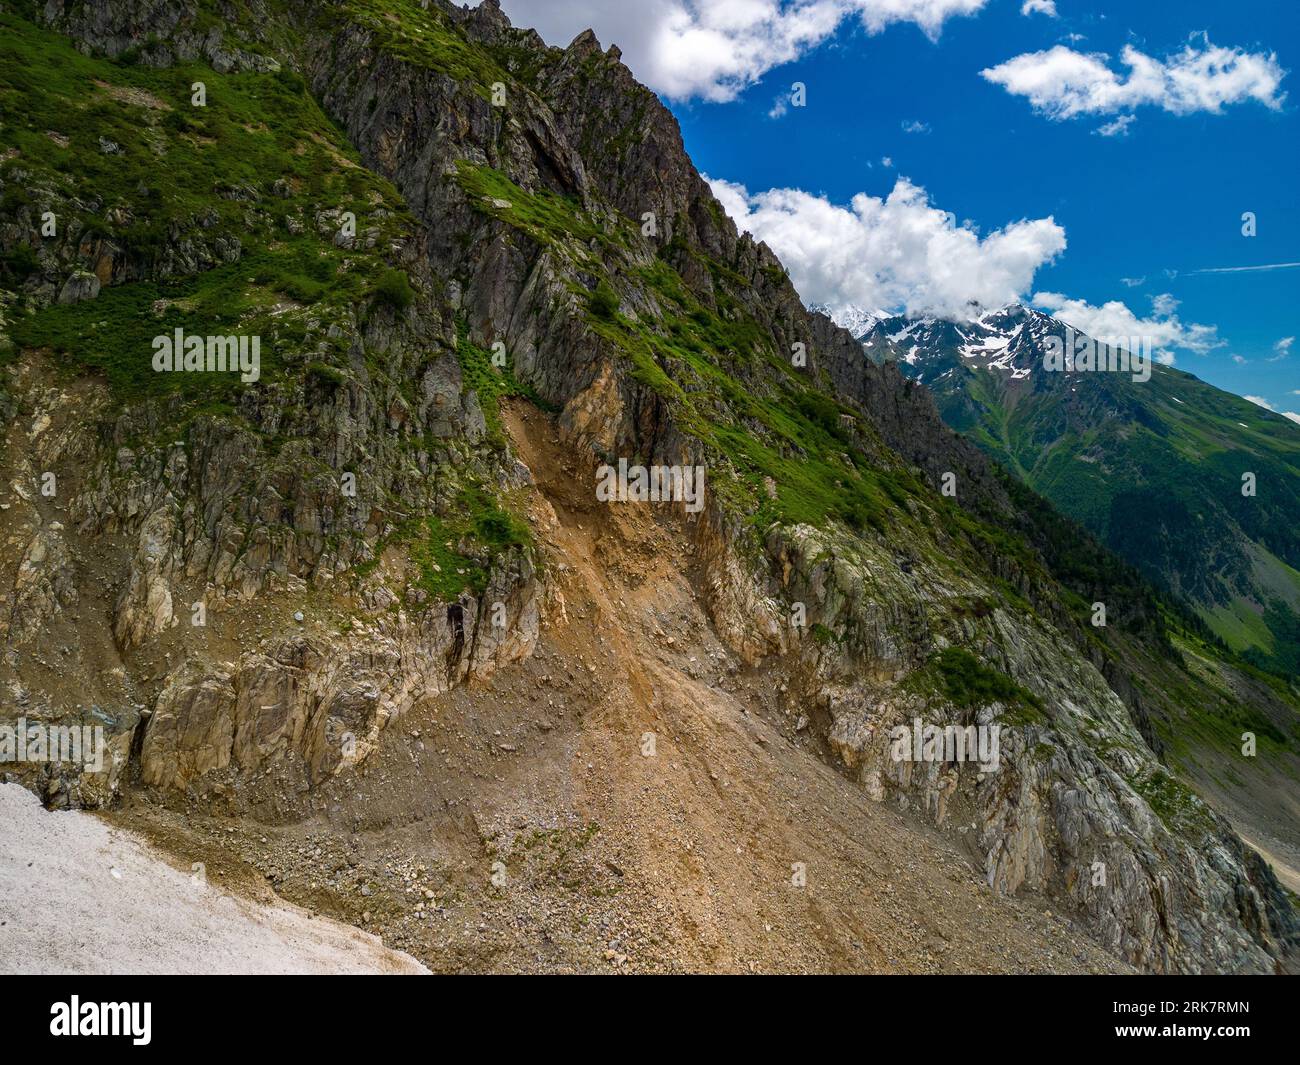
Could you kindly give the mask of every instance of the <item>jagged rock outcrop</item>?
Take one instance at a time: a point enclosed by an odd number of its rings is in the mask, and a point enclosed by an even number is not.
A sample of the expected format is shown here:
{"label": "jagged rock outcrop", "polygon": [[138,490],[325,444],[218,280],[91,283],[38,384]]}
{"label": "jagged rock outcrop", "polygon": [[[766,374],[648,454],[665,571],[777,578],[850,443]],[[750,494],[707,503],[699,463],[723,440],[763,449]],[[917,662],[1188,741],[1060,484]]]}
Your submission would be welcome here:
{"label": "jagged rock outcrop", "polygon": [[[1142,967],[1162,971],[1265,971],[1295,933],[1294,919],[1278,895],[1271,872],[1234,836],[1231,827],[1155,761],[1120,699],[1093,665],[1077,655],[1058,633],[1002,610],[954,611],[943,604],[979,591],[956,574],[919,567],[902,574],[886,559],[805,528],[769,542],[788,599],[809,604],[808,624],[844,635],[833,643],[804,639],[801,652],[811,667],[803,691],[836,758],[878,799],[910,808],[968,838],[982,857],[990,886],[1009,893],[1025,888],[1060,893],[1086,914],[1106,946]],[[1029,710],[995,702],[978,708],[962,708],[931,688],[896,684],[918,651],[957,644],[976,647],[1041,701]],[[979,764],[898,759],[893,751],[894,728],[912,729],[915,720],[940,727],[999,726],[1001,741],[998,770],[986,773]]]}
{"label": "jagged rock outcrop", "polygon": [[[168,802],[184,796],[278,817],[295,813],[294,797],[375,750],[385,725],[421,699],[479,679],[532,652],[546,595],[529,547],[511,542],[504,514],[483,515],[493,546],[439,523],[465,509],[466,490],[510,492],[522,479],[468,369],[473,351],[503,346],[515,385],[551,408],[575,448],[675,465],[707,464],[712,487],[704,511],[686,517],[718,634],[750,664],[781,656],[828,755],[876,798],[913,809],[964,840],[996,891],[1042,890],[1064,900],[1117,955],[1153,971],[1269,971],[1298,934],[1294,915],[1270,871],[1157,761],[1105,671],[1082,649],[1042,542],[1000,554],[983,521],[1047,537],[976,448],[943,427],[925,390],[866,360],[851,335],[804,308],[772,251],[736,230],[689,161],[673,116],[587,33],[562,50],[510,25],[494,2],[467,11],[431,0],[428,27],[459,35],[455,64],[430,51],[436,38],[354,12],[297,11],[291,30],[255,6],[245,30],[281,60],[230,49],[220,29],[194,30],[188,7],[101,1],[47,5],[44,18],[86,48],[117,56],[158,34],[141,55],[157,65],[202,55],[217,69],[297,69],[365,165],[392,184],[413,221],[385,243],[368,229],[380,211],[344,236],[336,208],[258,218],[254,204],[293,189],[227,189],[262,235],[314,233],[335,248],[377,249],[406,276],[358,310],[309,310],[274,374],[214,412],[175,392],[115,403],[91,395],[78,420],[59,413],[28,361],[10,380],[20,403],[59,422],[46,459],[64,473],[66,511],[82,552],[71,562],[46,515],[19,565],[7,601],[10,630],[29,633],[60,618],[89,558],[102,548],[113,654],[148,705],[122,717],[114,742],[135,746],[139,782]],[[46,256],[26,290],[39,305],[52,302],[52,277],[108,254],[102,285],[243,261],[235,233],[214,234],[176,260],[131,258],[80,242],[75,253]],[[1008,726],[998,771],[893,758],[889,730],[919,715],[936,724]],[[1026,695],[962,706],[928,681],[936,652],[969,647]],[[195,604],[237,620],[215,636],[191,622]],[[955,505],[941,502],[933,485],[947,472],[961,485]],[[849,480],[866,486],[855,501],[840,495]],[[506,106],[493,104],[491,84],[505,85]],[[326,605],[288,610],[313,595]]]}
{"label": "jagged rock outcrop", "polygon": [[41,12],[45,20],[72,38],[84,49],[116,57],[129,53],[136,54],[141,62],[160,67],[169,67],[179,62],[204,59],[216,70],[223,73],[240,70],[270,71],[279,70],[279,63],[273,58],[226,44],[224,28],[219,24],[200,29],[196,24],[197,5],[189,2],[173,3],[166,0],[96,0],[86,3],[69,0],[47,0]]}
{"label": "jagged rock outcrop", "polygon": [[141,780],[145,786],[223,796],[236,807],[240,802],[230,783],[272,769],[279,786],[305,792],[344,766],[362,761],[374,750],[386,725],[419,699],[436,696],[456,684],[486,679],[497,669],[530,654],[538,636],[539,586],[525,558],[517,566],[497,571],[480,601],[457,603],[412,617],[402,612],[371,627],[356,625],[346,638],[297,637],[244,655],[236,662],[205,668],[186,662],[172,672],[143,728],[140,755]]}

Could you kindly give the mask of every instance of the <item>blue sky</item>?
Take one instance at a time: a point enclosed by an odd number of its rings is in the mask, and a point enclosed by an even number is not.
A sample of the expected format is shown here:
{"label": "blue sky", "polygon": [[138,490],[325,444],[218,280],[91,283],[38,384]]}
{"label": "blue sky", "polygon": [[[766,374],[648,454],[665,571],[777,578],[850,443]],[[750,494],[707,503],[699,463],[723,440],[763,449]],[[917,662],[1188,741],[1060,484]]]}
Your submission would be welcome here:
{"label": "blue sky", "polygon": [[[634,6],[612,0],[503,0],[515,24],[536,25],[550,43],[563,44],[589,24],[604,44],[617,43],[634,72],[661,96],[679,119],[688,150],[733,216],[782,255],[806,300],[954,313],[968,297],[996,303],[1015,293],[1092,332],[1150,332],[1176,365],[1230,391],[1261,398],[1279,411],[1300,411],[1300,352],[1284,339],[1300,335],[1300,268],[1199,272],[1300,262],[1299,121],[1300,12],[1277,0],[1025,3],[1017,0],[650,0]],[[806,105],[792,106],[791,88],[798,81],[806,87]],[[1256,236],[1242,235],[1244,212],[1255,214]]]}

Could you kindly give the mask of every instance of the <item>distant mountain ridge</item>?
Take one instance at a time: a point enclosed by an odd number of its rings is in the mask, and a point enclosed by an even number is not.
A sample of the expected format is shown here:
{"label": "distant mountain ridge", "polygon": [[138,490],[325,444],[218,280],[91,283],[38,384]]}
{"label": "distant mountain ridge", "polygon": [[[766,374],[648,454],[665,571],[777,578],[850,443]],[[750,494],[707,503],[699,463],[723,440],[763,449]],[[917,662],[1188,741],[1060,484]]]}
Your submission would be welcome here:
{"label": "distant mountain ridge", "polygon": [[[840,322],[870,322],[857,336],[872,362],[895,361],[904,374],[927,385],[945,422],[964,434],[1136,566],[1188,602],[1220,639],[1261,665],[1293,674],[1300,670],[1300,425],[1170,366],[1151,364],[1149,381],[1127,372],[1053,372],[1044,365],[1054,337],[1066,344],[1068,323],[1015,303],[960,320],[839,310]],[[1245,475],[1254,474],[1255,495],[1242,494]]]}

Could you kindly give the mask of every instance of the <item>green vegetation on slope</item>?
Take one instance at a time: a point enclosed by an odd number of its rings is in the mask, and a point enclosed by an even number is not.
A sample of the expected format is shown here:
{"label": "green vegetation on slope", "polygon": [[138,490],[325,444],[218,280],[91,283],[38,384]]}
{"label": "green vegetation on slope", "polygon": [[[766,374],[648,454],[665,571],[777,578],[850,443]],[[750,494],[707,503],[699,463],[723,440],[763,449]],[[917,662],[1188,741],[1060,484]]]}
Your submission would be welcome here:
{"label": "green vegetation on slope", "polygon": [[456,354],[461,367],[463,384],[466,390],[473,391],[477,396],[483,413],[489,441],[498,449],[505,448],[506,441],[500,410],[500,399],[517,396],[526,398],[540,407],[547,409],[532,387],[523,384],[516,379],[507,352],[500,365],[493,364],[493,354],[470,341],[464,318],[458,321]]}
{"label": "green vegetation on slope", "polygon": [[908,683],[913,689],[934,691],[958,707],[971,710],[997,703],[1004,705],[1003,720],[1017,725],[1046,722],[1042,700],[1001,672],[985,664],[964,648],[954,646],[943,649],[909,677]]}
{"label": "green vegetation on slope", "polygon": [[[1285,674],[1298,675],[1293,635],[1300,623],[1300,430],[1281,418],[1170,367],[1156,366],[1149,381],[1135,383],[1125,374],[1035,375],[1019,381],[1003,370],[971,367],[950,350],[929,351],[908,373],[925,373],[943,418],[1156,583],[1188,604],[1230,649],[1245,653],[1253,663]],[[1255,495],[1242,493],[1244,474],[1254,475]]]}
{"label": "green vegetation on slope", "polygon": [[[323,322],[343,325],[377,312],[402,315],[419,296],[406,272],[386,262],[384,250],[411,237],[415,220],[392,185],[361,165],[358,155],[293,72],[221,74],[200,62],[159,69],[81,54],[64,38],[13,14],[0,12],[0,217],[11,222],[25,210],[33,243],[19,243],[0,255],[0,283],[20,287],[42,271],[39,213],[53,210],[59,226],[51,247],[72,234],[104,263],[143,279],[105,284],[98,296],[70,306],[55,304],[20,313],[10,322],[13,349],[47,349],[64,372],[101,374],[119,403],[175,393],[184,402],[172,413],[179,427],[198,413],[235,420],[242,389],[295,385],[336,390],[354,375],[345,343],[324,335]],[[487,489],[471,482],[460,486],[441,514],[406,518],[379,545],[405,543],[418,570],[417,586],[436,600],[482,591],[493,558],[528,544],[527,528]],[[188,335],[259,335],[262,376],[256,386],[243,385],[235,373],[156,373],[151,340],[180,328]],[[457,351],[467,386],[478,391],[493,443],[502,445],[498,397],[531,393],[462,338]],[[384,361],[367,351],[366,369],[376,387],[386,382]],[[337,240],[346,211],[356,216],[356,241]],[[192,83],[206,86],[206,107],[191,104]],[[228,262],[212,254],[218,238],[225,241]],[[409,379],[389,382],[411,400]],[[272,452],[285,441],[268,435],[264,445]]]}
{"label": "green vegetation on slope", "polygon": [[[748,286],[730,267],[671,242],[649,264],[622,254],[638,240],[633,222],[620,216],[593,219],[575,202],[547,191],[524,190],[490,167],[460,161],[456,176],[478,211],[517,230],[596,276],[589,291],[575,293],[587,310],[588,326],[629,360],[631,375],[673,409],[675,423],[698,442],[709,459],[709,488],[755,526],[841,523],[854,532],[907,540],[921,550],[938,536],[944,547],[933,552],[934,562],[987,568],[991,550],[1016,558],[1028,569],[1042,571],[1032,551],[1018,538],[942,499],[886,450],[869,424],[814,385],[809,375],[774,350],[765,330],[731,292]],[[714,306],[703,305],[668,259],[687,255],[714,277]],[[618,292],[635,291],[659,313],[623,313]],[[1015,590],[993,579],[1013,599]]]}
{"label": "green vegetation on slope", "polygon": [[[301,78],[289,72],[222,74],[196,63],[160,70],[84,56],[65,39],[9,14],[0,14],[0,111],[12,118],[0,130],[2,214],[54,212],[60,235],[79,230],[80,242],[97,242],[102,263],[122,263],[143,280],[105,287],[98,298],[69,307],[53,305],[13,324],[18,346],[50,349],[71,369],[101,372],[121,399],[176,390],[209,400],[237,387],[235,376],[153,372],[151,338],[180,328],[197,335],[241,333],[260,336],[263,380],[300,349],[307,315],[342,315],[367,297],[369,276],[381,275],[378,294],[393,300],[379,252],[338,246],[333,239],[343,212],[356,214],[358,229],[377,228],[377,248],[408,233],[412,220],[393,187],[361,166],[355,152],[310,97]],[[5,260],[24,263],[24,280],[35,270],[35,248],[19,244]],[[239,259],[224,263],[208,259],[219,236]],[[206,106],[191,105],[191,84],[200,81],[206,86]],[[180,273],[186,243],[201,269]],[[315,216],[327,205],[336,220],[318,224]]]}

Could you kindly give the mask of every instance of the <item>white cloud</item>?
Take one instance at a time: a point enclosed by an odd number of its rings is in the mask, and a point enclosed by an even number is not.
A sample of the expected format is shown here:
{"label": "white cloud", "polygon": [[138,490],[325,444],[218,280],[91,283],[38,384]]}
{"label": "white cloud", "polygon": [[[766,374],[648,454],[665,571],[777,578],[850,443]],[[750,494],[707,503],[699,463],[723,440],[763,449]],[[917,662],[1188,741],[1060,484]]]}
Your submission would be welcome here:
{"label": "white cloud", "polygon": [[1151,301],[1153,312],[1157,317],[1166,318],[1174,314],[1181,302],[1168,293],[1152,296]]}
{"label": "white cloud", "polygon": [[1162,60],[1144,54],[1131,45],[1125,46],[1120,59],[1129,72],[1123,77],[1111,68],[1106,54],[1084,54],[1059,44],[1046,51],[1023,54],[980,72],[984,78],[1028,99],[1037,110],[1056,120],[1087,114],[1117,114],[1148,104],[1178,115],[1199,112],[1219,113],[1223,106],[1253,99],[1276,111],[1286,96],[1278,90],[1285,73],[1273,53],[1250,53],[1240,49],[1214,46],[1204,34],[1190,40],[1183,50]]}
{"label": "white cloud", "polygon": [[[741,184],[707,178],[716,197],[739,228],[767,243],[787,267],[794,285],[807,303],[962,318],[971,314],[973,303],[986,310],[1024,299],[1038,270],[1066,249],[1066,233],[1052,218],[1016,221],[983,237],[971,223],[958,224],[955,216],[932,205],[924,189],[899,176],[891,193],[883,199],[860,193],[846,206],[798,189],[780,188],[752,194]],[[1167,292],[1151,296],[1152,313],[1144,318],[1118,300],[1097,306],[1054,292],[1035,292],[1030,302],[1094,338],[1142,337],[1150,344],[1157,362],[1173,366],[1177,349],[1202,354],[1223,346],[1216,327],[1180,320],[1178,300]]]}
{"label": "white cloud", "polygon": [[1128,128],[1135,120],[1135,116],[1127,114],[1117,116],[1114,120],[1099,127],[1095,132],[1102,136],[1109,137],[1118,135],[1127,136]]}
{"label": "white cloud", "polygon": [[931,128],[928,123],[925,123],[918,120],[905,120],[900,124],[903,131],[909,133],[922,133],[927,134],[931,132]]}
{"label": "white cloud", "polygon": [[1285,360],[1288,356],[1295,339],[1294,335],[1279,339],[1274,345],[1274,350],[1276,354],[1266,360],[1269,362],[1277,362]]}
{"label": "white cloud", "polygon": [[1300,425],[1300,413],[1288,411],[1280,412],[1282,416]]}
{"label": "white cloud", "polygon": [[1051,218],[1016,221],[983,237],[958,223],[953,215],[931,205],[925,190],[900,177],[885,199],[859,193],[847,207],[797,189],[774,189],[751,194],[744,186],[711,178],[713,192],[739,227],[771,246],[787,268],[805,302],[895,310],[959,317],[969,313],[972,300],[984,307],[999,307],[1020,298],[1030,288],[1036,271],[1066,248],[1065,231]]}
{"label": "white cloud", "polygon": [[[1183,323],[1174,312],[1178,302],[1166,294],[1153,298],[1153,316],[1148,318],[1139,317],[1121,301],[1113,300],[1098,306],[1054,292],[1038,292],[1033,295],[1033,303],[1075,328],[1097,339],[1112,337],[1146,337],[1159,355],[1171,355],[1171,349],[1182,349],[1202,355],[1223,345],[1215,327],[1193,323]],[[1158,360],[1172,365],[1173,357]]]}
{"label": "white cloud", "polygon": [[1246,394],[1243,398],[1270,411],[1276,410],[1271,403],[1265,398]]}
{"label": "white cloud", "polygon": [[893,168],[893,162],[892,158],[888,156],[883,156],[880,161],[882,166],[886,168]]}
{"label": "white cloud", "polygon": [[1040,13],[1053,18],[1058,17],[1055,0],[1024,0],[1020,10],[1022,15],[1028,16],[1034,13]]}
{"label": "white cloud", "polygon": [[1239,354],[1233,354],[1231,358],[1233,362],[1239,365],[1247,364],[1249,360]]}
{"label": "white cloud", "polygon": [[978,13],[989,0],[635,0],[569,0],[502,0],[502,7],[516,25],[535,28],[550,44],[565,45],[586,28],[592,28],[604,44],[618,44],[629,67],[647,86],[670,98],[728,101],[775,67],[793,61],[830,38],[845,21],[856,19],[868,34],[877,34],[893,23],[913,23],[934,39],[949,18]]}
{"label": "white cloud", "polygon": [[1145,283],[1145,276],[1140,278],[1121,278],[1120,280],[1125,286],[1130,288],[1139,287]]}

